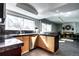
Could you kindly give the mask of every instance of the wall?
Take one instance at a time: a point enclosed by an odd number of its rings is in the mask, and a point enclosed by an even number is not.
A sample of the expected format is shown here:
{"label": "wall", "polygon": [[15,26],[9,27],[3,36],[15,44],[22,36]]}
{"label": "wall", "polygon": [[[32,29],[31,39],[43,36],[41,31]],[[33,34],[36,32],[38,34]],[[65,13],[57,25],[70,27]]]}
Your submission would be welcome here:
{"label": "wall", "polygon": [[61,30],[61,25],[50,21],[46,19],[42,19],[40,20],[33,18],[29,16],[24,15],[16,12],[15,11],[7,10],[7,14],[9,14],[14,16],[23,18],[31,20],[34,20],[35,22],[36,27],[38,27],[39,31],[38,32],[39,34],[42,30],[42,22],[50,24],[52,24],[52,32],[57,32]]}
{"label": "wall", "polygon": [[[14,16],[19,17],[26,19],[35,21],[35,25],[40,28],[39,26],[40,26],[39,20],[26,15],[22,14],[19,13],[14,11],[8,10],[7,9],[7,14]],[[18,32],[16,30],[14,31],[8,31],[12,33],[15,32],[13,33]],[[29,30],[26,31],[31,32]],[[7,31],[6,30],[6,32],[7,32]]]}
{"label": "wall", "polygon": [[38,33],[40,33],[40,31],[42,30],[41,27],[42,29],[41,25],[42,27],[41,22],[40,20],[35,20],[35,26],[39,29]]}
{"label": "wall", "polygon": [[75,33],[79,33],[79,22],[76,22],[75,25],[75,30],[76,28]]}
{"label": "wall", "polygon": [[[46,19],[41,19],[41,22],[49,24],[52,24],[52,32],[57,32],[61,31],[61,25],[50,21]],[[41,26],[41,28],[42,28],[42,27]]]}
{"label": "wall", "polygon": [[[53,22],[51,22],[45,19],[42,19],[40,22],[38,19],[32,18],[36,16],[33,16],[33,14],[28,12],[29,11],[25,11],[17,7],[16,8],[16,4],[6,4],[7,14],[9,14],[15,16],[20,17],[31,20],[34,20],[35,22],[36,27],[40,28],[39,29],[38,33],[39,32],[42,30],[42,26],[41,22],[51,23],[52,25],[52,32],[56,32],[61,30],[59,29],[60,27],[60,25]],[[31,16],[31,17],[30,18],[30,16]]]}
{"label": "wall", "polygon": [[[74,32],[74,34],[79,33],[79,22],[68,22],[61,24],[53,23],[52,21],[52,25],[53,29],[52,27],[52,32],[63,32],[62,26],[63,27],[67,25],[71,25],[72,27],[73,28],[75,29],[73,30],[65,30],[67,33],[67,31],[70,32]],[[47,20],[47,22],[48,22],[48,21]]]}
{"label": "wall", "polygon": [[56,24],[57,33],[58,32],[62,32],[62,24]]}
{"label": "wall", "polygon": [[75,22],[66,22],[68,23],[64,23],[63,22],[62,27],[66,27],[64,26],[68,25],[72,26],[70,27],[75,29],[74,30],[70,29],[71,30],[65,30],[67,29],[63,30],[62,28],[62,32],[71,32],[75,33],[76,28],[75,27]]}

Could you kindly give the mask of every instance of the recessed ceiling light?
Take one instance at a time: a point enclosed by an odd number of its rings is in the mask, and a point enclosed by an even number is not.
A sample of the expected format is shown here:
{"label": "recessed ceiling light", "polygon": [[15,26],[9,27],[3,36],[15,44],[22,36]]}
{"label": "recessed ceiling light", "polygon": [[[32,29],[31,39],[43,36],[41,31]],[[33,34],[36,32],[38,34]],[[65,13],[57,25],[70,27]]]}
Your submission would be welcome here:
{"label": "recessed ceiling light", "polygon": [[68,15],[69,15],[72,13],[70,12],[65,13]]}
{"label": "recessed ceiling light", "polygon": [[56,12],[59,12],[59,10],[56,10]]}
{"label": "recessed ceiling light", "polygon": [[61,12],[58,14],[62,15],[65,13]]}
{"label": "recessed ceiling light", "polygon": [[67,12],[63,15],[67,17],[71,15],[71,12]]}

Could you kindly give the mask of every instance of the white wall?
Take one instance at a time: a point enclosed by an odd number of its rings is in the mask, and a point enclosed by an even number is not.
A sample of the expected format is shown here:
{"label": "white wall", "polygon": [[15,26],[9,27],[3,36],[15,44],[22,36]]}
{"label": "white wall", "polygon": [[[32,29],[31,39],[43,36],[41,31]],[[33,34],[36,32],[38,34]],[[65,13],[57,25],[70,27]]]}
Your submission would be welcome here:
{"label": "white wall", "polygon": [[76,27],[75,33],[79,33],[79,22],[76,22],[75,25],[75,29]]}

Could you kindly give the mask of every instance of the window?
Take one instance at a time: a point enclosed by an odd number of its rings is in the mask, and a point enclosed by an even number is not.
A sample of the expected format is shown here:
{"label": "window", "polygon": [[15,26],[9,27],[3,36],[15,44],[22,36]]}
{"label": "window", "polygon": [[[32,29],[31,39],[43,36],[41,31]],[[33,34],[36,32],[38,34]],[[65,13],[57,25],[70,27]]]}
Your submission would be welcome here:
{"label": "window", "polygon": [[42,32],[46,32],[47,31],[47,27],[45,23],[42,23]]}
{"label": "window", "polygon": [[31,20],[24,19],[24,26],[23,30],[35,30],[35,22]]}
{"label": "window", "polygon": [[52,27],[51,24],[42,23],[42,32],[51,32]]}
{"label": "window", "polygon": [[34,30],[35,26],[35,22],[31,20],[25,19],[18,17],[10,15],[7,15],[5,22],[5,30]]}
{"label": "window", "polygon": [[47,32],[51,32],[52,28],[51,24],[47,24]]}

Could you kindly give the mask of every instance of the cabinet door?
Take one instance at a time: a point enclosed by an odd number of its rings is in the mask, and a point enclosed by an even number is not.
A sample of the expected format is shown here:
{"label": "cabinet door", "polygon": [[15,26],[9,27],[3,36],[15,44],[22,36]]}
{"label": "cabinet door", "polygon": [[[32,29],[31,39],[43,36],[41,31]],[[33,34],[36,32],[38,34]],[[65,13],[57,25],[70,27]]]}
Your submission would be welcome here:
{"label": "cabinet door", "polygon": [[30,49],[34,49],[35,48],[36,38],[37,40],[37,35],[34,35],[30,36]]}
{"label": "cabinet door", "polygon": [[23,37],[21,36],[17,36],[19,37],[15,37],[18,39],[22,41],[23,41]]}
{"label": "cabinet door", "polygon": [[53,46],[55,46],[54,43],[55,45],[54,38],[55,37],[47,36],[47,40],[48,48],[49,51],[54,52],[55,47]]}
{"label": "cabinet door", "polygon": [[46,36],[44,36],[40,35],[38,41],[37,46],[41,48],[47,49],[48,47],[47,43],[46,42]]}
{"label": "cabinet door", "polygon": [[29,52],[29,36],[23,36],[24,47],[23,45],[21,49],[22,49],[22,54]]}

